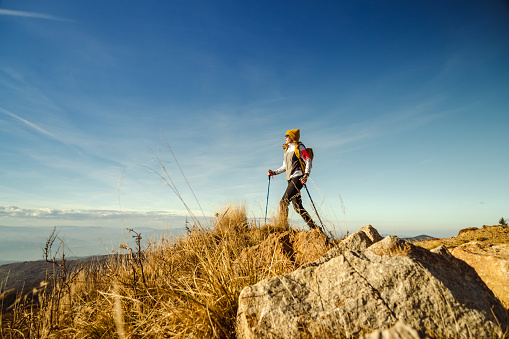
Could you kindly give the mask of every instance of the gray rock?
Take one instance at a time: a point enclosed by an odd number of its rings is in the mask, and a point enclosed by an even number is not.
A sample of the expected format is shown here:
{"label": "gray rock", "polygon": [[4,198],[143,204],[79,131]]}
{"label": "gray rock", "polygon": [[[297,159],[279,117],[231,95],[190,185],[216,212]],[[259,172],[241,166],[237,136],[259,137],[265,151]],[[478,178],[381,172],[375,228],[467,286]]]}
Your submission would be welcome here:
{"label": "gray rock", "polygon": [[490,336],[498,328],[493,314],[497,315],[503,327],[507,324],[504,309],[472,268],[442,249],[434,253],[393,236],[382,239],[376,230],[369,225],[350,236],[320,259],[312,263],[305,265],[291,273],[268,279],[244,288],[239,297],[238,321],[237,332],[239,338],[293,338],[357,336],[379,329],[386,329],[400,320],[406,323],[417,331],[435,336],[465,338]]}
{"label": "gray rock", "polygon": [[357,251],[361,251],[366,249],[373,244],[383,239],[383,237],[379,234],[377,230],[370,225],[368,225],[363,227],[356,232],[350,235],[342,241],[335,247],[328,251],[322,258],[315,262],[308,265],[320,265],[320,264],[330,260],[330,259],[342,254],[346,250]]}

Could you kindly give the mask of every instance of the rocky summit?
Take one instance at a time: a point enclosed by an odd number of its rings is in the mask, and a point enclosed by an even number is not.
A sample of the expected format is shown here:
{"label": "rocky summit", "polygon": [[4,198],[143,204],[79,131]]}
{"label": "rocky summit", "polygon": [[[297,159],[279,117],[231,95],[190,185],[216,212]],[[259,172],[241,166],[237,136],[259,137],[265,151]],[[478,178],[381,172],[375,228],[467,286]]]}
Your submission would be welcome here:
{"label": "rocky summit", "polygon": [[504,307],[471,266],[453,256],[446,247],[442,246],[430,251],[393,236],[382,238],[372,226],[366,226],[345,239],[321,258],[290,273],[264,280],[254,285],[245,287],[240,294],[237,318],[237,334],[239,338],[298,338],[321,337],[356,337],[364,335],[368,338],[382,337],[383,330],[410,333],[408,337],[418,336],[466,338],[478,338],[489,337],[507,326],[507,317]]}
{"label": "rocky summit", "polygon": [[429,239],[414,243],[422,247],[430,249],[443,245],[447,247],[453,256],[465,262],[474,268],[480,277],[493,292],[505,307],[509,309],[509,227],[504,225],[499,225],[489,226],[485,225],[481,228],[471,227],[460,230],[456,237],[441,239]]}

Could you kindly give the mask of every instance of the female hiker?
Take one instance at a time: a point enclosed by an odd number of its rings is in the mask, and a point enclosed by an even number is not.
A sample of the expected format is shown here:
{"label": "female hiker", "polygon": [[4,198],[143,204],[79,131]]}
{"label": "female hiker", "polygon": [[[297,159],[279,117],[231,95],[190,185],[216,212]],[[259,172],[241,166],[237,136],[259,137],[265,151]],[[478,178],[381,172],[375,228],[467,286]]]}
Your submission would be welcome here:
{"label": "female hiker", "polygon": [[310,229],[318,227],[313,221],[309,214],[303,207],[300,191],[306,183],[310,173],[312,165],[312,161],[304,145],[299,142],[300,136],[300,129],[294,129],[286,131],[284,147],[285,151],[282,167],[274,171],[268,169],[268,175],[271,176],[280,174],[286,171],[286,178],[288,182],[288,187],[280,202],[280,217],[282,222],[286,224],[288,217],[288,208],[291,201],[296,212],[300,214]]}

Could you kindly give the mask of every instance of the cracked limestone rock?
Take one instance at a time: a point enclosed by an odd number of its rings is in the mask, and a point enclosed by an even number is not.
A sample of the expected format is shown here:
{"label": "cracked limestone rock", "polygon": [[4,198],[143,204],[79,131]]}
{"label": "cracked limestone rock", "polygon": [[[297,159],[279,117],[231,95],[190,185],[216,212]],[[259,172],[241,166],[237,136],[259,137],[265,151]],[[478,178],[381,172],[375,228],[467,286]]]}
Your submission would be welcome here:
{"label": "cracked limestone rock", "polygon": [[291,273],[268,279],[244,288],[239,297],[239,305],[237,317],[237,333],[239,338],[293,338],[357,336],[379,329],[389,328],[399,320],[404,322],[420,333],[435,336],[465,338],[490,336],[498,328],[493,313],[504,327],[507,321],[503,307],[473,269],[462,261],[455,258],[444,247],[431,251],[413,245],[394,236],[382,238],[372,226],[366,226],[348,237],[319,260],[301,267]]}

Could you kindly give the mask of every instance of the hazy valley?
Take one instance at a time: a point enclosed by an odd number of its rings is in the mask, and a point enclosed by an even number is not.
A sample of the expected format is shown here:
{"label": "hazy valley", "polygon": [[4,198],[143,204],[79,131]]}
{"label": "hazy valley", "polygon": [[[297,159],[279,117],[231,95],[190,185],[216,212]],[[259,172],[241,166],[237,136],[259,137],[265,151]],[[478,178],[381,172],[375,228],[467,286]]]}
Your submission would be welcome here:
{"label": "hazy valley", "polygon": [[[55,228],[58,236],[65,244],[65,250],[66,256],[70,259],[99,255],[105,255],[117,252],[120,244],[132,243],[132,232],[130,235],[127,229],[102,227],[70,226],[60,226]],[[55,227],[36,226],[24,227],[0,226],[0,265],[16,262],[35,261],[43,259],[43,252],[46,242],[53,231]],[[179,236],[183,234],[185,230],[183,228],[169,229],[164,230],[146,227],[139,227],[134,230],[142,235],[142,242],[144,246],[148,240],[157,240],[161,236]]]}

